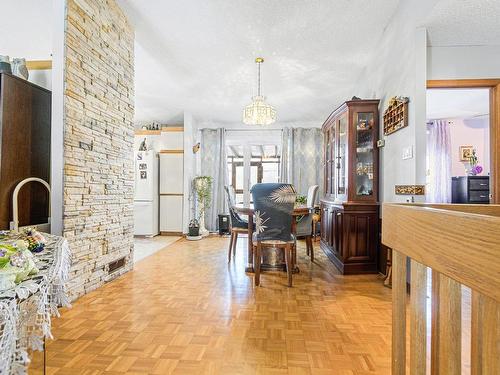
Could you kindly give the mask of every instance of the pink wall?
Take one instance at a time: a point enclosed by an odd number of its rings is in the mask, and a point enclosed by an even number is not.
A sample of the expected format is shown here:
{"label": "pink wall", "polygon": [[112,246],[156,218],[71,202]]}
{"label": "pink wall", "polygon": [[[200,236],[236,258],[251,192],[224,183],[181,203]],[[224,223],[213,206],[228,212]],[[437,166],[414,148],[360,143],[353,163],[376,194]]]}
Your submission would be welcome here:
{"label": "pink wall", "polygon": [[479,160],[479,164],[484,167],[481,175],[488,175],[490,171],[489,116],[483,116],[478,118],[466,119],[446,119],[451,122],[450,127],[452,159],[452,176],[461,176],[465,175],[465,167],[469,168],[469,163],[460,161],[459,151],[459,147],[469,145],[474,147]]}

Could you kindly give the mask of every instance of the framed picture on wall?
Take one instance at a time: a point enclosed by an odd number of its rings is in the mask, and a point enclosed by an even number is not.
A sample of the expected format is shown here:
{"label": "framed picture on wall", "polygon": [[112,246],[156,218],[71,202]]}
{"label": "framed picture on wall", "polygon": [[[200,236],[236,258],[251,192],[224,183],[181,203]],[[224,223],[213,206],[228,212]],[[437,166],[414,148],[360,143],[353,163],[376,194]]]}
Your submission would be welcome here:
{"label": "framed picture on wall", "polygon": [[460,161],[469,161],[469,159],[472,155],[474,148],[473,146],[460,146],[459,153],[460,157]]}

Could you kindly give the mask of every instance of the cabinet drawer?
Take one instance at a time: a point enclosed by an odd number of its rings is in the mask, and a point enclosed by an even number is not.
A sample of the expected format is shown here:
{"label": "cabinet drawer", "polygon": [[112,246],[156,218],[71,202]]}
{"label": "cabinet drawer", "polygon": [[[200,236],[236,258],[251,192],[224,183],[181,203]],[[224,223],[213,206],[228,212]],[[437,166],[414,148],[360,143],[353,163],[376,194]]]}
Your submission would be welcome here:
{"label": "cabinet drawer", "polygon": [[469,190],[489,190],[489,179],[490,178],[487,177],[483,178],[479,178],[469,179]]}
{"label": "cabinet drawer", "polygon": [[471,190],[469,193],[469,202],[474,203],[489,203],[489,191]]}

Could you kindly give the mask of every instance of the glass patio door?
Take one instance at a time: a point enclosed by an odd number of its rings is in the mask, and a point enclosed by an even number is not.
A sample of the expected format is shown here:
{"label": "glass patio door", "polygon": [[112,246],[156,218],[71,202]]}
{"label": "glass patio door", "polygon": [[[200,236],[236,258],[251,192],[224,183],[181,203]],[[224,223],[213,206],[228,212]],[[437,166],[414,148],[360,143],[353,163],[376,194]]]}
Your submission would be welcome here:
{"label": "glass patio door", "polygon": [[280,176],[280,155],[281,147],[279,143],[273,144],[256,144],[258,139],[252,143],[240,144],[232,144],[228,142],[227,150],[228,180],[229,184],[234,187],[236,194],[236,202],[240,204],[247,204],[252,203],[250,190],[255,183],[272,182],[279,182]]}

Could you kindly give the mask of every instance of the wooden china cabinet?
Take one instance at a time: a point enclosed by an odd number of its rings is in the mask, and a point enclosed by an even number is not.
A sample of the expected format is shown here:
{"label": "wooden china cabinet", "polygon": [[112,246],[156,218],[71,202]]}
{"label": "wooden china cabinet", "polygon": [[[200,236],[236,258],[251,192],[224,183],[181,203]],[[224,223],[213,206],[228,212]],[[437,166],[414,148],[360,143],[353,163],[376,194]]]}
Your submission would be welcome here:
{"label": "wooden china cabinet", "polygon": [[322,126],[324,141],[324,189],[325,195],[321,200],[321,248],[343,274],[371,273],[377,271],[377,255],[379,247],[378,156],[377,142],[379,131],[379,100],[365,100],[358,99],[345,102],[330,115]]}

